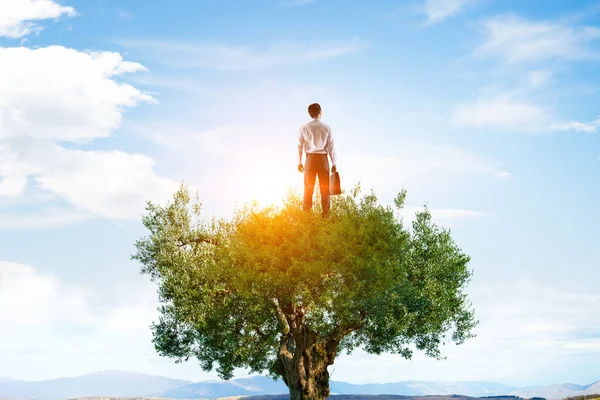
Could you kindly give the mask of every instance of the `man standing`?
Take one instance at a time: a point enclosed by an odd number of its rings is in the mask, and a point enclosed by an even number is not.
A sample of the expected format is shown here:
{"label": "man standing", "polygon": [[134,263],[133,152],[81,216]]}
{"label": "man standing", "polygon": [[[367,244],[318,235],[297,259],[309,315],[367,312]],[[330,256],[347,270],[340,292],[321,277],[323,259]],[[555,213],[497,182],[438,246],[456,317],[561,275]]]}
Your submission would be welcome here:
{"label": "man standing", "polygon": [[[308,112],[312,120],[304,124],[300,128],[298,150],[298,172],[304,172],[304,188],[303,209],[307,211],[312,209],[312,201],[316,177],[318,177],[320,189],[323,215],[328,214],[330,207],[329,168],[328,154],[331,159],[332,165],[331,172],[336,172],[336,155],[330,126],[324,123],[320,120],[322,115],[321,108],[318,103],[313,103],[308,108]],[[302,154],[306,152],[306,163],[303,167],[302,160]]]}

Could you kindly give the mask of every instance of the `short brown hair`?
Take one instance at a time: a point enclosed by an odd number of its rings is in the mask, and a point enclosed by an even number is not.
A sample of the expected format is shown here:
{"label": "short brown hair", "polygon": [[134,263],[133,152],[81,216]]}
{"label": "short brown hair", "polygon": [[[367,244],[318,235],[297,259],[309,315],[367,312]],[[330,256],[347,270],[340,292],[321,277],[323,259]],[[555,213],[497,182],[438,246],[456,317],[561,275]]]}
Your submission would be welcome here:
{"label": "short brown hair", "polygon": [[314,103],[309,105],[308,110],[309,115],[313,118],[317,118],[321,112],[321,107],[318,103]]}

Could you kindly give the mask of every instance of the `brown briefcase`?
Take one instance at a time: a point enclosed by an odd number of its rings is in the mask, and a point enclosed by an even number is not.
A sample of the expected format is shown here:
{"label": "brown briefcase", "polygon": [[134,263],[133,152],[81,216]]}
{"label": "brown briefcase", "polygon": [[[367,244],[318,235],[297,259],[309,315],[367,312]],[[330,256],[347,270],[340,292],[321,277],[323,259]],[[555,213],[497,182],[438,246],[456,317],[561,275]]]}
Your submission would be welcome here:
{"label": "brown briefcase", "polygon": [[340,183],[340,179],[338,171],[331,173],[330,178],[330,186],[329,184],[330,190],[330,195],[338,195],[342,193]]}

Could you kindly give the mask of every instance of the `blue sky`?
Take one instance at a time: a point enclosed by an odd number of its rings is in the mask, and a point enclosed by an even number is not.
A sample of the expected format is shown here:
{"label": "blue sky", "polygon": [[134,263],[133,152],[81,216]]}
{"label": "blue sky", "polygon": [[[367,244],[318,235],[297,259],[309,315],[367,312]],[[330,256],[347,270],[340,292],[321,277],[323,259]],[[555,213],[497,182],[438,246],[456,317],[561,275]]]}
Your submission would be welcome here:
{"label": "blue sky", "polygon": [[598,289],[600,249],[600,90],[600,3],[596,1],[430,0],[383,1],[297,0],[148,2],[139,0],[3,0],[0,6],[0,376],[21,379],[44,379],[108,369],[130,370],[196,380],[215,378],[191,362],[179,366],[154,355],[148,325],[157,317],[155,289],[130,258],[135,240],[146,234],[140,221],[145,200],[167,201],[182,179],[199,191],[207,215],[230,215],[234,206],[256,198],[262,205],[281,200],[288,188],[301,189],[302,179],[295,166],[297,127],[308,119],[305,107],[316,100],[323,106],[323,119],[334,128],[342,184],[374,189],[385,204],[404,186],[408,190],[405,220],[426,203],[438,224],[450,228],[460,247],[472,257],[473,280],[468,290],[480,322],[475,340],[444,350],[448,359],[440,362],[417,355],[411,362],[392,355],[374,356],[358,353],[337,358],[333,379],[360,383],[411,380],[486,380],[519,385],[571,382],[586,384],[600,379],[600,293]]}

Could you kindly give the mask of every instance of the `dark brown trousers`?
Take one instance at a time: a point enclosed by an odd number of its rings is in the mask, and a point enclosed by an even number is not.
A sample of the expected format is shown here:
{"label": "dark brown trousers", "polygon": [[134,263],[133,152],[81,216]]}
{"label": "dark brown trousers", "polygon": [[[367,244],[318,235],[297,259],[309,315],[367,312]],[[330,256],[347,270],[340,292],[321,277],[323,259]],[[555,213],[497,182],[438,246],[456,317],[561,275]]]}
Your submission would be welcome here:
{"label": "dark brown trousers", "polygon": [[312,209],[313,195],[316,178],[318,177],[319,185],[320,189],[323,214],[328,214],[330,207],[329,171],[329,163],[327,154],[321,154],[307,153],[304,171],[304,188],[303,209],[307,211]]}

